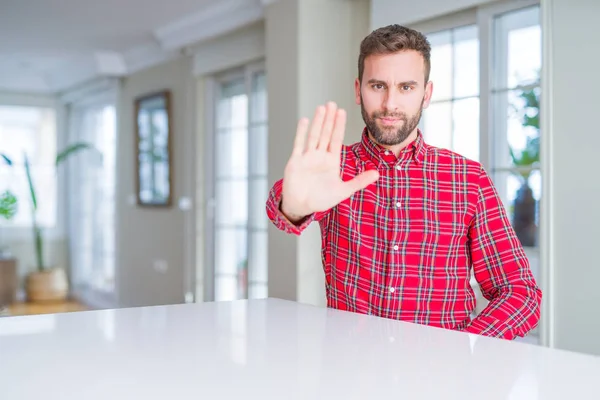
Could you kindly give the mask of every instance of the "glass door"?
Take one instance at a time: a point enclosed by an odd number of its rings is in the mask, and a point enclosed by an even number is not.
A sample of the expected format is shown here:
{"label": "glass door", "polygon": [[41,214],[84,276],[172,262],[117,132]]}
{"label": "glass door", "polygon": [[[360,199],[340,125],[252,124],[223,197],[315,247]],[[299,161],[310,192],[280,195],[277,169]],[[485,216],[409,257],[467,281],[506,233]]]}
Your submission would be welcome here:
{"label": "glass door", "polygon": [[207,222],[212,225],[209,251],[212,267],[214,300],[219,301],[267,297],[267,219],[264,206],[268,192],[267,181],[267,112],[266,77],[263,67],[252,65],[216,78],[214,127],[212,142],[214,168],[212,187],[214,212],[210,213]]}

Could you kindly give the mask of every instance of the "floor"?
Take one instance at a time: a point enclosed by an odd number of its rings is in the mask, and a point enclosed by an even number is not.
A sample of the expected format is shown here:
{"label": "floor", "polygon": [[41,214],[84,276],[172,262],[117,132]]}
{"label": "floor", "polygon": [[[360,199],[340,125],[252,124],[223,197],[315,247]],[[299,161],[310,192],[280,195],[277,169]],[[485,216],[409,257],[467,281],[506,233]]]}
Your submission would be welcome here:
{"label": "floor", "polygon": [[82,304],[75,301],[65,301],[63,302],[33,303],[21,302],[9,305],[2,315],[7,316],[30,315],[48,314],[81,311],[87,310],[87,308]]}

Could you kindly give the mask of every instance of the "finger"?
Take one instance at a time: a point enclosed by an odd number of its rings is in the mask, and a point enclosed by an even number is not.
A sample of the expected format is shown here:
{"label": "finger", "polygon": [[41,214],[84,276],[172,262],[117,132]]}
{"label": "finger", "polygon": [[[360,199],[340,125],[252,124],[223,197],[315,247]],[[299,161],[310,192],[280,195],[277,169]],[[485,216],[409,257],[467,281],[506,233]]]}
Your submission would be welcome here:
{"label": "finger", "polygon": [[347,118],[345,110],[342,109],[338,109],[336,115],[332,136],[330,142],[329,149],[331,153],[337,154],[341,152],[346,125],[346,118]]}
{"label": "finger", "polygon": [[292,155],[294,156],[303,155],[304,149],[306,138],[306,134],[308,129],[309,121],[307,118],[301,118],[298,123],[297,128]]}
{"label": "finger", "polygon": [[356,192],[365,188],[379,179],[379,173],[374,170],[368,170],[358,175],[350,181],[345,182],[346,197],[349,197]]}
{"label": "finger", "polygon": [[327,105],[326,112],[320,138],[319,143],[317,148],[321,150],[327,150],[329,146],[331,139],[335,120],[337,112],[337,105],[333,102],[329,102]]}
{"label": "finger", "polygon": [[316,149],[319,139],[323,124],[324,117],[325,113],[325,107],[319,106],[316,110],[309,132],[308,137],[308,142],[306,147],[306,151],[310,151]]}

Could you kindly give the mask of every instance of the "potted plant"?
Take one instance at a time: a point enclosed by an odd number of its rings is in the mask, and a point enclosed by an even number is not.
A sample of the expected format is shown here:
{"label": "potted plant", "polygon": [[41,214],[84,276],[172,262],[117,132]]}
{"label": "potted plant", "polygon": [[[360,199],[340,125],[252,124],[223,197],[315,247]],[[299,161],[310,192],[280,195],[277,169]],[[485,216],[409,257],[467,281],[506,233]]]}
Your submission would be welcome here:
{"label": "potted plant", "polygon": [[[0,218],[9,221],[16,215],[17,211],[17,198],[11,191],[7,190],[0,194]],[[0,237],[0,259],[4,258],[8,258],[9,255],[7,249],[3,245],[2,235]],[[5,156],[0,154],[0,159],[2,159],[7,165],[12,166],[12,162],[9,158]]]}
{"label": "potted plant", "polygon": [[[6,192],[0,194],[0,218],[9,221],[16,215],[17,211],[17,198],[13,193],[8,190],[4,191]],[[5,258],[9,256],[9,252],[4,246],[1,234],[0,237],[0,259]]]}
{"label": "potted plant", "polygon": [[[16,297],[18,284],[16,260],[12,258],[9,252],[5,248],[0,247],[0,316],[7,315],[6,306],[15,301]],[[16,215],[18,205],[16,197],[11,191],[7,190],[0,194],[0,218],[9,221]],[[7,158],[1,157],[9,166],[13,163]],[[0,246],[4,244],[0,239]]]}
{"label": "potted plant", "polygon": [[[40,199],[35,189],[34,181],[32,178],[30,164],[26,153],[24,156],[24,166],[28,183],[30,196],[32,229],[34,242],[36,265],[36,271],[27,274],[25,284],[25,289],[28,300],[33,302],[50,301],[58,301],[66,299],[68,292],[68,283],[66,271],[63,267],[49,265],[45,262],[43,249],[44,239],[42,227],[40,227],[37,221],[37,216],[38,206]],[[84,149],[92,149],[93,147],[86,143],[76,143],[69,146],[58,154],[55,161],[55,165],[57,168],[72,155]],[[1,155],[9,164],[13,164],[6,155]]]}
{"label": "potted plant", "polygon": [[537,245],[538,237],[538,228],[536,222],[537,200],[533,197],[533,192],[529,184],[529,180],[530,176],[533,171],[531,167],[539,163],[540,157],[539,104],[539,88],[533,88],[522,92],[519,97],[524,101],[524,105],[519,111],[521,122],[524,127],[529,127],[533,128],[533,134],[527,137],[525,148],[519,152],[515,151],[513,148],[509,148],[512,161],[515,168],[515,175],[520,178],[521,185],[519,189],[514,203],[513,216],[513,226],[517,236],[524,247],[533,247]]}

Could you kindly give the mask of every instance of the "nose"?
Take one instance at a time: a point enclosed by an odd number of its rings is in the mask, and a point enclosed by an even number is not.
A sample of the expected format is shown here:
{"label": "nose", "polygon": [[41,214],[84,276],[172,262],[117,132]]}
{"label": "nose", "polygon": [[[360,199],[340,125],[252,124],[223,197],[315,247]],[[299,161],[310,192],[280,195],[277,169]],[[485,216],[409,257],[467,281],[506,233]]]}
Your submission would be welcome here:
{"label": "nose", "polygon": [[392,88],[386,92],[386,95],[384,99],[384,107],[387,111],[391,112],[395,112],[398,110],[400,102],[400,93],[396,90]]}

